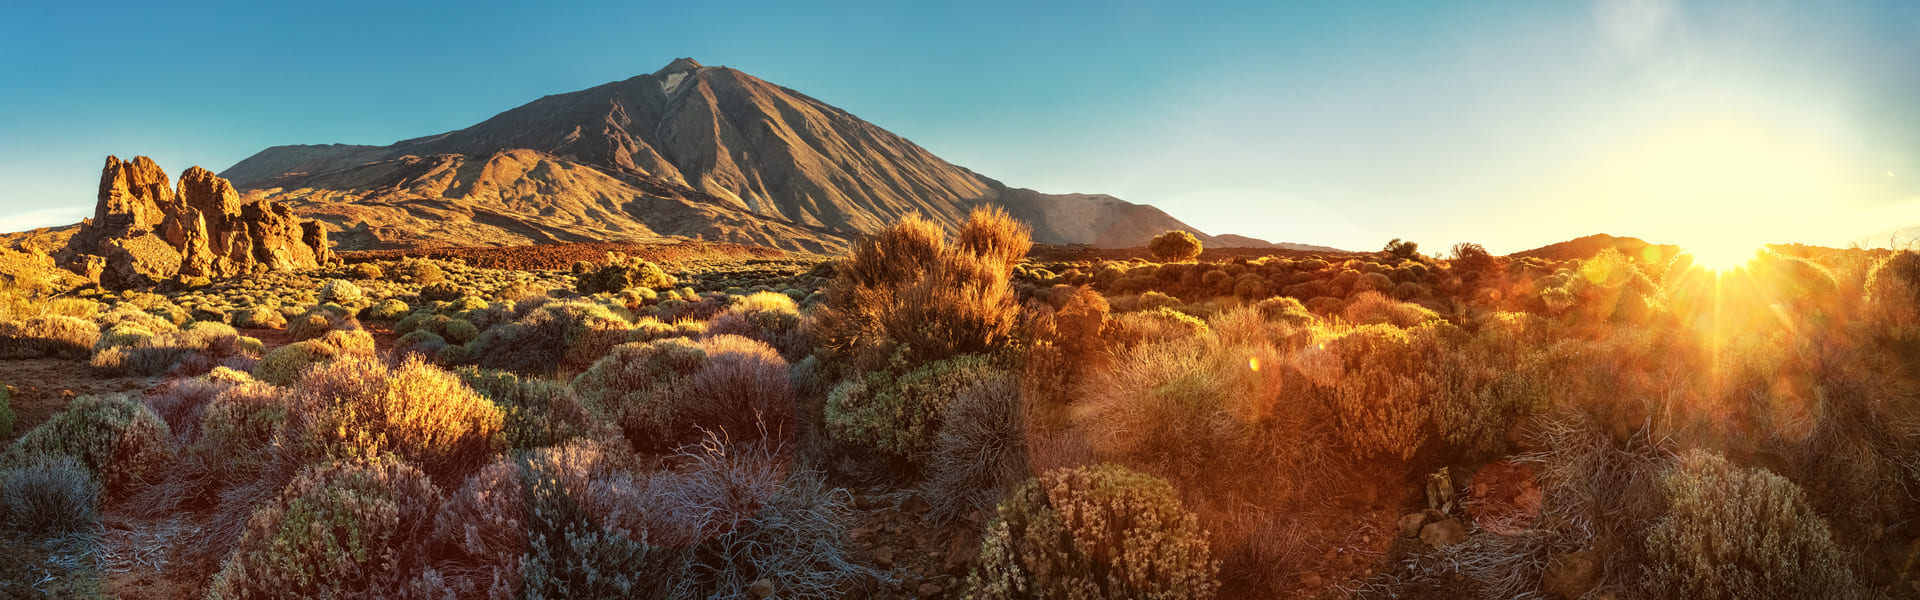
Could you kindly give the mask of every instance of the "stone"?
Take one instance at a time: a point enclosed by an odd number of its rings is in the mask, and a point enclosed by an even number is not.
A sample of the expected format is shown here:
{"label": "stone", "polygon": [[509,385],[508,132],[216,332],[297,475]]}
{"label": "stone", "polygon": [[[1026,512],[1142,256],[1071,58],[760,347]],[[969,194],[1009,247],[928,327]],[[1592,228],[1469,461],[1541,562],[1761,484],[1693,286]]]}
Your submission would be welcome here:
{"label": "stone", "polygon": [[1422,542],[1435,548],[1442,548],[1462,541],[1466,538],[1467,532],[1466,527],[1458,519],[1447,519],[1427,524],[1420,530],[1420,538]]}
{"label": "stone", "polygon": [[772,596],[774,592],[774,586],[770,579],[763,578],[754,582],[749,588],[749,592],[756,598],[763,599]]}
{"label": "stone", "polygon": [[1426,516],[1422,513],[1407,513],[1399,520],[1399,528],[1400,536],[1406,538],[1414,538],[1419,536],[1422,527],[1426,522]]}
{"label": "stone", "polygon": [[1541,590],[1550,596],[1570,600],[1582,597],[1597,584],[1600,576],[1600,565],[1594,549],[1577,552],[1558,556],[1552,559],[1542,575]]}
{"label": "stone", "polygon": [[1320,575],[1311,571],[1301,571],[1295,575],[1302,588],[1308,590],[1318,590],[1322,588],[1324,583]]}
{"label": "stone", "polygon": [[264,201],[245,203],[229,181],[196,166],[183,173],[177,190],[171,186],[164,172],[146,156],[127,161],[109,156],[102,175],[94,218],[84,222],[60,255],[60,265],[112,289],[150,286],[177,276],[227,278],[265,270],[313,268],[336,261],[323,225],[298,219],[288,207]]}

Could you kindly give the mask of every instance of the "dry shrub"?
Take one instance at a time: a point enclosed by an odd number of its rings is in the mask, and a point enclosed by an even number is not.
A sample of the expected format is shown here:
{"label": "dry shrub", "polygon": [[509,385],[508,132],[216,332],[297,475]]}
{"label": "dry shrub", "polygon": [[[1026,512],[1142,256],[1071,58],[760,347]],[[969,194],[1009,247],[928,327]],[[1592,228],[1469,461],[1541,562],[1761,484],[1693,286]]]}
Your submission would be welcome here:
{"label": "dry shrub", "polygon": [[1827,529],[1826,522],[1808,506],[1800,487],[1763,469],[1737,467],[1715,453],[1696,450],[1683,455],[1662,480],[1670,513],[1647,530],[1647,586],[1654,596],[1712,599],[1845,597],[1857,593],[1853,577]]}
{"label": "dry shrub", "polygon": [[1031,245],[1027,229],[999,209],[977,209],[949,247],[937,225],[913,215],[857,245],[852,254],[835,267],[836,278],[828,291],[828,305],[820,311],[813,330],[822,347],[836,356],[854,359],[867,368],[877,367],[903,348],[916,363],[936,360],[960,354],[990,352],[1006,344],[1019,311],[1009,280],[1013,264]]}
{"label": "dry shrub", "polygon": [[1868,305],[1881,319],[1896,325],[1910,326],[1920,322],[1920,254],[1910,250],[1901,250],[1893,253],[1873,265],[1866,277],[1864,286]]}
{"label": "dry shrub", "polygon": [[150,392],[143,398],[143,402],[166,423],[176,439],[183,445],[192,443],[198,436],[198,429],[205,407],[216,397],[234,387],[252,382],[252,378],[243,372],[220,367],[205,375],[189,378],[168,380]]}
{"label": "dry shrub", "polygon": [[290,338],[296,342],[318,338],[333,330],[356,330],[361,328],[357,319],[344,309],[329,305],[314,306],[288,322],[287,331]]}
{"label": "dry shrub", "polygon": [[452,485],[491,460],[494,453],[504,447],[502,415],[497,406],[465,385],[457,376],[414,358],[391,367],[379,361],[353,357],[310,369],[287,393],[294,450],[310,462],[330,458],[368,458],[390,453],[418,466],[437,482]]}
{"label": "dry shrub", "polygon": [[300,597],[358,598],[420,596],[421,575],[426,571],[427,545],[442,495],[421,471],[390,457],[335,462],[307,468],[292,480],[274,502],[253,513],[235,551],[213,580],[209,598],[222,599]]}
{"label": "dry shrub", "polygon": [[1010,374],[992,373],[962,389],[947,408],[945,423],[939,430],[927,466],[928,475],[920,494],[929,500],[931,509],[926,516],[935,523],[948,523],[974,512],[989,513],[1007,491],[1028,476],[1027,450],[1020,381]]}
{"label": "dry shrub", "polygon": [[499,459],[469,477],[461,487],[450,495],[444,508],[435,514],[431,538],[437,546],[435,569],[445,577],[448,586],[459,598],[515,599],[522,588],[521,560],[528,548],[528,525],[526,506],[526,482],[521,460]]}
{"label": "dry shrub", "polygon": [[[186,328],[147,336],[130,335],[123,329],[114,329],[115,334],[103,337],[91,362],[94,367],[110,373],[149,376],[167,374],[179,377],[198,376],[218,367],[243,370],[251,369],[263,353],[260,340],[242,336],[229,325],[210,322],[195,322]],[[117,345],[130,340],[126,345]]]}
{"label": "dry shrub", "polygon": [[0,460],[0,464],[22,465],[44,455],[67,455],[100,476],[108,499],[123,498],[145,486],[161,480],[176,455],[166,423],[144,405],[120,396],[84,396],[71,402],[65,410],[16,440]]}
{"label": "dry shrub", "polygon": [[1668,449],[1641,434],[1627,441],[1616,440],[1605,425],[1583,411],[1561,409],[1533,423],[1526,435],[1537,450],[1520,455],[1516,461],[1534,466],[1543,496],[1542,509],[1534,529],[1559,533],[1569,543],[1579,547],[1606,546],[1599,589],[1637,588],[1642,580],[1641,565],[1645,564],[1642,539],[1646,528],[1661,516],[1666,506],[1660,478],[1672,459]]}
{"label": "dry shrub", "polygon": [[32,317],[18,321],[0,321],[0,359],[51,358],[84,359],[89,356],[95,343],[100,338],[100,328],[90,321],[75,317],[54,315]]}
{"label": "dry shrub", "polygon": [[1359,325],[1377,325],[1384,324],[1402,328],[1411,328],[1423,323],[1440,320],[1439,315],[1431,310],[1414,304],[1396,301],[1377,292],[1369,291],[1357,294],[1343,309],[1342,315],[1348,323]]}
{"label": "dry shrub", "polygon": [[0,437],[11,436],[17,416],[11,405],[10,393],[6,384],[0,384]]}
{"label": "dry shrub", "polygon": [[1272,412],[1282,381],[1282,356],[1269,346],[1256,344],[1228,346],[1212,336],[1193,336],[1135,346],[1117,358],[1105,372],[1086,378],[1071,412],[1074,424],[1084,432],[1100,460],[1133,466],[1184,483],[1223,479],[1222,465],[1233,464],[1248,453],[1261,422]]}
{"label": "dry shrub", "polygon": [[1161,307],[1150,310],[1125,313],[1107,323],[1104,333],[1109,344],[1117,349],[1127,348],[1140,345],[1188,338],[1209,333],[1209,328],[1205,321],[1171,308]]}
{"label": "dry shrub", "polygon": [[1150,240],[1147,246],[1148,251],[1158,259],[1164,262],[1181,262],[1195,260],[1202,253],[1202,244],[1192,233],[1182,230],[1172,230],[1164,233]]}
{"label": "dry shrub", "polygon": [[495,403],[503,413],[503,430],[509,449],[524,450],[561,445],[574,438],[584,436],[611,440],[619,435],[610,424],[592,419],[565,383],[529,377],[523,378],[511,372],[462,367],[454,371],[464,383]]}
{"label": "dry shrub", "polygon": [[100,485],[87,467],[71,456],[63,454],[37,455],[18,466],[0,471],[0,513],[11,527],[29,534],[46,536],[90,530],[97,525],[98,517],[96,506],[100,492]]}
{"label": "dry shrub", "polygon": [[1448,324],[1432,323],[1408,330],[1385,325],[1361,326],[1338,332],[1319,346],[1292,355],[1294,366],[1314,384],[1314,392],[1332,412],[1335,431],[1344,444],[1367,457],[1407,460],[1420,450],[1429,438],[1432,401],[1438,383],[1428,370],[1425,350],[1433,347],[1433,339],[1444,335]]}
{"label": "dry shrub", "polygon": [[1166,481],[1110,465],[1052,471],[1024,484],[1001,505],[983,540],[978,568],[967,578],[968,598],[1212,598],[1218,589],[1217,564],[1211,559],[1206,538],[1194,515],[1182,508],[1170,485]]}
{"label": "dry shrub", "polygon": [[1424,339],[1427,366],[1436,387],[1433,399],[1433,418],[1441,438],[1449,448],[1475,459],[1505,454],[1508,429],[1518,417],[1547,411],[1553,393],[1563,384],[1554,376],[1555,344],[1546,330],[1550,325],[1541,317],[1520,313],[1496,313],[1485,320],[1479,333],[1470,336],[1442,326]]}
{"label": "dry shrub", "polygon": [[735,335],[761,341],[778,350],[785,359],[791,362],[801,360],[811,353],[812,346],[801,326],[801,319],[798,307],[790,296],[773,292],[758,292],[745,297],[743,301],[731,306],[707,323],[705,333],[710,336]]}
{"label": "dry shrub", "polygon": [[572,381],[571,387],[586,407],[619,425],[635,449],[665,450],[699,440],[702,430],[715,430],[744,439],[766,432],[781,437],[793,433],[795,403],[786,361],[763,342],[724,334],[696,341],[679,338],[619,346]]}

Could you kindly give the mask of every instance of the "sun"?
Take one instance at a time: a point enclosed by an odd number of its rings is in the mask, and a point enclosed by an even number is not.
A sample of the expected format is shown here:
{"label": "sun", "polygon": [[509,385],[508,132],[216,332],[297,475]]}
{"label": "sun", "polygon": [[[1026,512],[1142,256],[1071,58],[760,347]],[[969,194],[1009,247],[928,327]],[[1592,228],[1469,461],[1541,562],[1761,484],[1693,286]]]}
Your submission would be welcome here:
{"label": "sun", "polygon": [[1717,273],[1725,273],[1741,268],[1757,256],[1761,246],[1755,244],[1725,241],[1716,241],[1682,245],[1683,252],[1691,256],[1693,265]]}

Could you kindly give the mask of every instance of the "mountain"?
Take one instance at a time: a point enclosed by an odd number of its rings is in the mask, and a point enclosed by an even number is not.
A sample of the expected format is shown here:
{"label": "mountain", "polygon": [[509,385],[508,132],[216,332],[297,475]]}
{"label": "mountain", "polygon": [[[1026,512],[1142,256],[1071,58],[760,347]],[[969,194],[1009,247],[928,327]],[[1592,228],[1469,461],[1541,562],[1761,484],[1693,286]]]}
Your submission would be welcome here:
{"label": "mountain", "polygon": [[708,67],[684,57],[653,73],[529,102],[465,129],[378,146],[346,145],[274,146],[221,172],[252,199],[271,199],[328,224],[345,249],[643,239],[693,236],[811,251],[838,251],[860,234],[874,232],[908,214],[919,213],[945,226],[954,227],[976,206],[998,205],[1033,225],[1037,243],[1131,247],[1172,228],[1193,232],[1209,245],[1267,245],[1253,238],[1208,236],[1153,207],[1102,195],[1055,195],[1011,187],[945,161],[908,140],[816,99],[730,68]]}
{"label": "mountain", "polygon": [[1682,251],[1678,246],[1667,244],[1653,244],[1637,238],[1599,234],[1595,234],[1508,255],[1517,258],[1537,258],[1556,261],[1592,258],[1604,250],[1611,248],[1631,257],[1641,258],[1650,262],[1658,262],[1668,260]]}

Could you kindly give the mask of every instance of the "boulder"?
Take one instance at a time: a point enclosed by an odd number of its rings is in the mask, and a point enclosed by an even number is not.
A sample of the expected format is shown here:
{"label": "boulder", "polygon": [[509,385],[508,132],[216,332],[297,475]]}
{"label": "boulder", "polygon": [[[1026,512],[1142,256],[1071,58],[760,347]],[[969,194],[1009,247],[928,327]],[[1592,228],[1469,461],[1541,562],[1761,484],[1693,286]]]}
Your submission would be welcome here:
{"label": "boulder", "polygon": [[1466,527],[1459,520],[1451,518],[1427,524],[1422,528],[1419,536],[1422,542],[1435,548],[1442,548],[1465,540],[1467,533]]}
{"label": "boulder", "polygon": [[196,165],[182,174],[177,190],[171,186],[165,173],[149,158],[142,156],[126,162],[109,156],[102,177],[94,219],[84,222],[61,255],[62,266],[114,289],[148,286],[178,276],[220,278],[242,275],[258,269],[288,269],[311,268],[335,261],[325,229],[318,222],[300,221],[288,207],[264,201],[245,203],[230,182]]}

